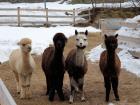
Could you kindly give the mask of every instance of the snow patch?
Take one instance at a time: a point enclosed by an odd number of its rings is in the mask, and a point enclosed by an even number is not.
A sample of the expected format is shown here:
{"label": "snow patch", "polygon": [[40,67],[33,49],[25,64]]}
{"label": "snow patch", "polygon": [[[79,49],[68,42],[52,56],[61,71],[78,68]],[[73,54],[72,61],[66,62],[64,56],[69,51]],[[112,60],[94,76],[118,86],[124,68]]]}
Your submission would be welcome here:
{"label": "snow patch", "polygon": [[32,39],[32,46],[33,48],[32,53],[41,54],[45,48],[49,46],[49,44],[50,44],[54,43],[52,41],[53,37],[56,33],[60,32],[64,33],[69,39],[69,37],[74,35],[75,31],[75,29],[82,32],[86,30],[86,29],[90,32],[100,32],[100,30],[96,29],[95,28],[90,26],[88,27],[79,27],[65,26],[61,26],[46,28],[40,27],[42,28],[37,28],[25,27],[27,28],[21,27],[16,27],[4,26],[0,26],[0,58],[0,62],[2,62],[7,61],[12,50],[18,48],[17,43],[21,38],[25,38],[26,37]]}

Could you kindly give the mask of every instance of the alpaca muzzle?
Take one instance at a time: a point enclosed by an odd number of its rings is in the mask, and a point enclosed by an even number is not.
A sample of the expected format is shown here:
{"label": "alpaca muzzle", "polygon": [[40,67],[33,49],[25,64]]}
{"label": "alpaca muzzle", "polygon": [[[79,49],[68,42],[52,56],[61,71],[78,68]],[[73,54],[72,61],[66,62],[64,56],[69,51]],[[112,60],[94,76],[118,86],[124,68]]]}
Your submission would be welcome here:
{"label": "alpaca muzzle", "polygon": [[31,45],[29,48],[28,46],[28,51],[30,52],[32,50]]}

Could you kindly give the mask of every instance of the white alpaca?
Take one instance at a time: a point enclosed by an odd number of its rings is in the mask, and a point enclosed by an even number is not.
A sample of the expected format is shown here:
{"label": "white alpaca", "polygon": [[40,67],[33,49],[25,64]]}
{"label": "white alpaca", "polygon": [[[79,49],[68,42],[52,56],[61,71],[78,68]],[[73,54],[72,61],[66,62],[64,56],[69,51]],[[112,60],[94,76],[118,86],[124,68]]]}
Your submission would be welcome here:
{"label": "white alpaca", "polygon": [[17,49],[12,52],[9,59],[9,63],[11,68],[14,73],[16,79],[17,85],[17,92],[20,93],[20,98],[23,99],[27,98],[27,99],[31,98],[32,93],[31,92],[30,86],[31,78],[32,73],[35,68],[35,64],[34,60],[31,55],[30,53],[31,51],[31,43],[32,43],[30,39],[26,38],[22,38],[18,44],[20,47],[20,49]]}

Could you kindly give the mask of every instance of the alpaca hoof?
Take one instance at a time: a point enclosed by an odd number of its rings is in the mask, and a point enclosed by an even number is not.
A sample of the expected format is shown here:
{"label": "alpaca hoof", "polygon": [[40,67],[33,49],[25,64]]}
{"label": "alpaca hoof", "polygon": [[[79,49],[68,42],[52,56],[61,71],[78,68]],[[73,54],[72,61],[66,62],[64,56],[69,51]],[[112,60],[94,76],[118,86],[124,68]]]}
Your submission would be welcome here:
{"label": "alpaca hoof", "polygon": [[73,96],[71,95],[69,100],[69,104],[72,104],[73,102]]}
{"label": "alpaca hoof", "polygon": [[116,101],[120,101],[120,99],[118,98],[116,98]]}
{"label": "alpaca hoof", "polygon": [[26,98],[28,99],[31,99],[32,97],[32,95],[30,94],[29,95],[28,94]]}
{"label": "alpaca hoof", "polygon": [[106,102],[109,102],[109,99],[106,99]]}
{"label": "alpaca hoof", "polygon": [[19,90],[17,93],[18,94],[20,94]]}
{"label": "alpaca hoof", "polygon": [[69,104],[72,104],[73,102],[73,100],[69,100]]}
{"label": "alpaca hoof", "polygon": [[20,99],[25,99],[27,97],[24,96],[20,96]]}
{"label": "alpaca hoof", "polygon": [[54,97],[49,96],[49,101],[53,102],[54,98]]}
{"label": "alpaca hoof", "polygon": [[60,97],[61,102],[62,101],[65,101],[64,95],[63,97]]}
{"label": "alpaca hoof", "polygon": [[81,100],[83,102],[87,101],[86,100],[85,97],[82,97]]}

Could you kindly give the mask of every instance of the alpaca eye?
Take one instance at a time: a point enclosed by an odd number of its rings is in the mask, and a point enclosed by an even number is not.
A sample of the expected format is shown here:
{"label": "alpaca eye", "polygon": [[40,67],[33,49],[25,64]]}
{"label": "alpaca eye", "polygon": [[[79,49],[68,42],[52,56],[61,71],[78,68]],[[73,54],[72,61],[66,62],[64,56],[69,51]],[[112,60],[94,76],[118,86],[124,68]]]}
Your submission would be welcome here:
{"label": "alpaca eye", "polygon": [[22,46],[25,46],[25,44],[22,44]]}
{"label": "alpaca eye", "polygon": [[78,41],[79,41],[79,39],[75,39]]}
{"label": "alpaca eye", "polygon": [[87,39],[84,39],[85,42]]}

